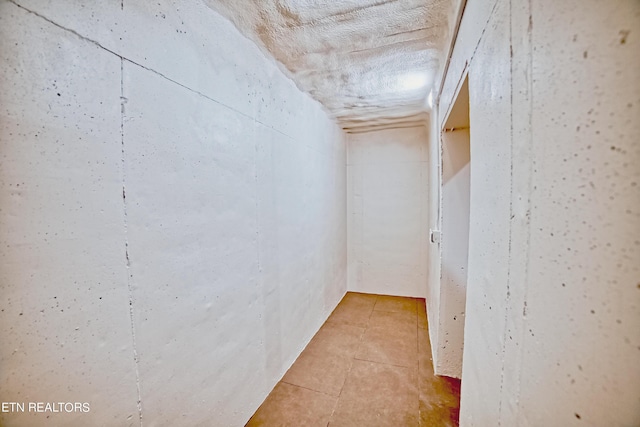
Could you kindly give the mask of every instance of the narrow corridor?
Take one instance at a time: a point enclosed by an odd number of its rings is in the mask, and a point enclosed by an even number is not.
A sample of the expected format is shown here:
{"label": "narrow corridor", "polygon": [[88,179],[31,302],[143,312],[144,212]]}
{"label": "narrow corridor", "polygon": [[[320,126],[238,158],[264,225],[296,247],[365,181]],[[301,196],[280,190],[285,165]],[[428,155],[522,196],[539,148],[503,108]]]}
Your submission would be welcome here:
{"label": "narrow corridor", "polygon": [[249,421],[247,426],[405,426],[458,426],[460,381],[445,377],[438,377],[433,374],[424,299],[372,295],[348,292],[340,303],[300,356]]}

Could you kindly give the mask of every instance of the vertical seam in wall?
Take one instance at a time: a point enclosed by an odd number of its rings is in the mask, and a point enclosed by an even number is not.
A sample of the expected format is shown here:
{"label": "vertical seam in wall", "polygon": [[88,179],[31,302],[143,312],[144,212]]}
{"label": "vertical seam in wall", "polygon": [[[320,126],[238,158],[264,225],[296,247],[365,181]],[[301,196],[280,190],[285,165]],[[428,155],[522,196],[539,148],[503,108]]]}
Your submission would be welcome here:
{"label": "vertical seam in wall", "polygon": [[[528,279],[530,258],[531,226],[531,200],[533,193],[533,176],[535,160],[532,152],[529,156],[530,165],[529,163],[527,190],[527,210],[525,262],[523,276],[523,284],[524,288],[523,293],[523,326],[521,329],[521,336],[525,337],[527,313],[526,310],[526,302],[528,299]],[[528,6],[529,18],[528,22],[527,35],[528,62],[527,65],[527,92],[529,104],[528,119],[528,146],[533,151],[533,98],[534,94],[533,89],[533,5],[532,0],[528,0]],[[516,395],[516,403],[520,401],[522,369],[519,368]],[[524,345],[520,345],[519,356],[519,362],[521,361],[524,349]]]}
{"label": "vertical seam in wall", "polygon": [[[124,60],[140,65],[128,60],[121,55],[113,51],[69,28],[63,26],[42,15],[19,4],[14,0],[6,0],[18,7],[69,33],[73,34],[82,40],[86,41],[114,55],[120,59],[120,103],[121,110],[120,125],[121,149],[122,185],[123,211],[123,218],[125,242],[125,264],[127,279],[127,287],[129,299],[129,311],[131,328],[134,363],[136,377],[137,399],[137,404],[140,426],[142,426],[142,410],[141,397],[140,378],[138,364],[138,357],[136,345],[135,328],[133,309],[133,298],[129,271],[130,267],[129,248],[127,235],[128,233],[126,201],[125,172],[124,111],[126,100],[124,96]],[[124,7],[124,0],[121,0],[121,6]],[[149,69],[165,78],[162,74]]]}
{"label": "vertical seam in wall", "polygon": [[[507,307],[505,313],[505,320],[500,391],[501,393],[500,401],[499,424],[502,420],[503,389],[505,381],[506,347],[509,315],[513,310],[512,306],[517,303],[522,304],[522,325],[513,325],[520,330],[520,345],[517,352],[517,363],[521,363],[523,351],[526,327],[523,325],[526,321],[527,282],[530,258],[531,214],[531,198],[533,182],[533,165],[535,161],[531,153],[525,153],[529,164],[520,170],[522,174],[526,174],[525,198],[524,203],[526,207],[525,224],[526,229],[519,246],[524,245],[524,257],[517,265],[513,265],[512,254],[513,220],[515,216],[513,208],[514,196],[514,185],[513,166],[515,159],[513,150],[519,146],[515,143],[514,122],[513,118],[514,110],[514,92],[513,77],[516,71],[513,61],[513,8],[511,8],[510,15],[511,72],[512,78],[511,97],[511,203],[508,280],[508,293],[511,287],[512,269],[517,269],[517,276],[522,280],[520,284],[523,288],[521,301],[510,301],[507,293]],[[525,45],[527,60],[524,72],[526,81],[525,94],[528,104],[528,110],[523,112],[529,118],[525,129],[520,129],[526,136],[527,140],[523,142],[522,146],[519,151],[532,149],[532,143],[533,85],[532,72],[533,60],[532,37],[532,1],[528,0],[528,19]],[[520,388],[522,369],[517,369],[517,378],[516,389],[509,394],[515,393],[515,403],[519,406],[521,388]],[[517,222],[521,218],[516,218]]]}
{"label": "vertical seam in wall", "polygon": [[513,224],[514,215],[513,210],[514,176],[513,178],[514,148],[514,132],[513,109],[513,77],[514,73],[513,66],[513,27],[512,0],[508,2],[509,8],[509,39],[510,69],[509,68],[511,82],[510,87],[510,108],[509,112],[510,130],[510,179],[509,202],[509,230],[508,253],[507,278],[506,285],[506,302],[502,335],[500,386],[499,391],[498,426],[502,425],[503,390],[505,373],[506,339],[508,331],[510,308],[510,286],[512,265],[512,246]]}
{"label": "vertical seam in wall", "polygon": [[125,139],[124,129],[125,117],[125,106],[127,99],[124,95],[124,58],[120,57],[121,67],[121,85],[120,90],[121,112],[121,121],[120,125],[121,139],[121,148],[122,188],[125,246],[127,285],[129,300],[129,311],[134,363],[136,376],[137,398],[137,404],[140,426],[142,426],[142,409],[140,380],[136,337],[133,304],[133,293],[131,284],[130,263],[128,235],[127,206],[126,198]]}
{"label": "vertical seam in wall", "polygon": [[[264,310],[267,306],[265,295],[263,291],[264,285],[261,280],[262,276],[261,251],[260,222],[259,181],[258,171],[259,163],[259,143],[256,139],[258,122],[254,117],[253,122],[253,140],[255,145],[254,152],[254,177],[256,194],[255,207],[256,240],[256,250],[257,272],[256,283],[257,287],[256,292],[261,291],[259,294],[263,299],[261,306]],[[265,323],[265,319],[262,319],[262,314],[259,314],[259,318]]]}
{"label": "vertical seam in wall", "polygon": [[[442,294],[443,289],[442,284],[442,276],[443,240],[442,230],[443,220],[443,188],[444,184],[443,175],[443,162],[444,156],[443,147],[442,128],[441,124],[442,116],[440,108],[438,108],[437,128],[438,176],[438,195],[437,218],[437,228],[439,231],[439,235],[437,248],[438,282],[438,319],[436,343],[436,349],[433,355],[436,356],[433,361],[434,373],[442,372],[440,355],[441,351],[440,341],[441,337],[441,332],[443,328],[442,323],[444,320],[442,306],[443,301]],[[456,101],[452,99],[452,103]]]}
{"label": "vertical seam in wall", "polygon": [[[433,206],[435,202],[433,194],[434,183],[437,184],[437,179],[434,180],[434,175],[432,171],[434,168],[434,158],[437,159],[432,145],[437,143],[438,133],[438,104],[433,105],[429,118],[427,155],[428,185],[428,225],[429,241],[427,245],[427,295],[425,299],[425,306],[427,321],[427,333],[429,341],[431,358],[432,364],[435,365],[436,358],[437,340],[439,313],[437,308],[440,304],[435,302],[436,299],[433,290],[434,285],[431,280],[432,276],[433,261],[435,256],[435,251],[439,250],[431,240],[431,230],[437,230],[437,205],[436,207],[435,218]],[[437,316],[432,323],[432,316]],[[430,313],[430,307],[435,308]],[[436,346],[432,345],[436,342]]]}

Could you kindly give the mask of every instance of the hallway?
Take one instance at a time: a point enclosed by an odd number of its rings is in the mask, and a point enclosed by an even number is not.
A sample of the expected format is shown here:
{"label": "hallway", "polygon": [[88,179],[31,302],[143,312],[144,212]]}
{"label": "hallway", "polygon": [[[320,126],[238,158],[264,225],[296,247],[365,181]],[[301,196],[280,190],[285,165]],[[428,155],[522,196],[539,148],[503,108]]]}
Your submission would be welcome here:
{"label": "hallway", "polygon": [[428,336],[424,299],[386,296],[348,292],[329,318],[250,420],[247,426],[436,426],[458,426],[460,380],[435,376],[430,358],[431,351]]}
{"label": "hallway", "polygon": [[640,0],[259,0],[138,0],[88,1],[0,0],[0,427],[296,426],[628,427],[640,425],[640,54]]}

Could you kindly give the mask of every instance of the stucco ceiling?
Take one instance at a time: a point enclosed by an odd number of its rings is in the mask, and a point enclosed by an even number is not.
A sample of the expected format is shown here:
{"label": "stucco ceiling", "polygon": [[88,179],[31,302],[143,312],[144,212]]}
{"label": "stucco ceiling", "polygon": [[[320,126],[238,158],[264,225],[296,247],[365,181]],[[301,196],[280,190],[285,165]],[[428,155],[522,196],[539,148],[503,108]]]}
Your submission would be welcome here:
{"label": "stucco ceiling", "polygon": [[323,104],[344,128],[352,131],[376,126],[407,125],[419,119],[428,109],[425,102],[440,66],[449,34],[449,22],[454,13],[455,0],[204,0],[210,7],[230,19],[242,33],[271,54],[301,89]]}

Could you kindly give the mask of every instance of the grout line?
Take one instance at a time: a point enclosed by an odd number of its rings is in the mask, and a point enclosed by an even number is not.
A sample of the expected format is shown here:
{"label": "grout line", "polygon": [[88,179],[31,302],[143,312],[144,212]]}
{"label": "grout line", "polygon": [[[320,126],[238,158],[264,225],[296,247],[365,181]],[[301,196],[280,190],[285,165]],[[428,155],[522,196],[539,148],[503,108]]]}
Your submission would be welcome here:
{"label": "grout line", "polygon": [[[348,378],[350,374],[354,364],[354,360],[356,360],[355,356],[358,352],[360,348],[364,338],[365,333],[369,327],[369,320],[373,310],[375,303],[372,307],[371,313],[369,314],[369,318],[365,327],[363,327],[358,340],[358,345],[355,352],[345,376],[345,379],[340,389],[340,391],[335,403],[328,422],[327,426],[329,426],[332,420],[338,405],[341,396]],[[377,296],[376,299],[377,302]]]}
{"label": "grout line", "polygon": [[381,365],[390,366],[407,369],[408,370],[412,369],[411,368],[410,366],[402,365],[377,361],[365,359],[358,358],[354,357],[354,360],[362,361]]}
{"label": "grout line", "polygon": [[[407,310],[394,311],[390,310],[378,310],[374,309],[373,311],[377,312],[388,313],[404,313],[409,311]],[[417,314],[417,311],[416,312]]]}
{"label": "grout line", "polygon": [[311,391],[318,393],[338,399],[338,396],[325,392],[313,389],[309,387],[307,387],[281,380],[280,383],[281,383],[296,387]]}
{"label": "grout line", "polygon": [[[367,326],[363,332],[360,340],[360,344],[362,344],[364,340],[364,336],[370,327],[370,320],[372,315],[374,311],[385,312],[381,310],[375,310],[375,307],[380,297],[385,297],[384,296],[376,296],[376,301],[374,304],[368,319]],[[401,367],[409,369],[409,367],[405,366],[391,364],[382,362],[378,362],[365,359],[361,359],[354,356],[354,360],[364,361],[374,363],[398,367]],[[416,318],[416,327],[417,325],[417,316]],[[416,340],[417,338],[417,331],[416,333]],[[355,354],[359,353],[357,350]],[[417,340],[416,342],[416,348],[417,346]],[[359,350],[360,346],[358,349]]]}

